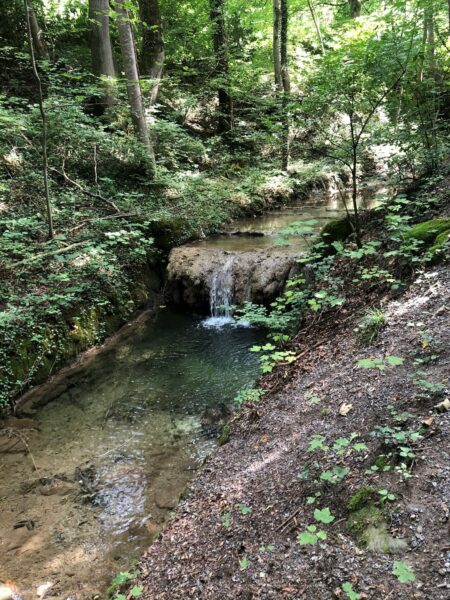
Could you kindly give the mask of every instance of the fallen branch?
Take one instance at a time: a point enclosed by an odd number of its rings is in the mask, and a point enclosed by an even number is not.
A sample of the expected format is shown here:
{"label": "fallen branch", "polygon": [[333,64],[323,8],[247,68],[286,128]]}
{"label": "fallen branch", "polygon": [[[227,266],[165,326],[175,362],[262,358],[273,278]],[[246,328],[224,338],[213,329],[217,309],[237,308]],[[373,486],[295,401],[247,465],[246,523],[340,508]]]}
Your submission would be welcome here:
{"label": "fallen branch", "polygon": [[27,441],[24,435],[23,435],[17,430],[12,428],[8,428],[0,431],[6,434],[9,438],[14,437],[20,441],[24,445],[27,452],[33,464],[33,466],[40,479],[41,476],[39,470],[37,466],[33,455],[30,449]]}
{"label": "fallen branch", "polygon": [[120,213],[120,210],[115,203],[98,193],[94,193],[84,188],[77,182],[69,177],[65,171],[63,165],[62,172],[52,167],[49,169],[54,172],[60,176],[63,177],[64,181],[70,184],[76,188],[81,192],[86,195],[95,199],[99,199],[108,204],[117,212]]}
{"label": "fallen branch", "polygon": [[20,266],[34,262],[39,259],[48,256],[64,253],[74,248],[84,245],[91,240],[84,240],[86,241],[78,242],[74,243],[63,248],[56,249],[41,253],[15,263],[10,264],[5,266],[10,269],[14,269]]}
{"label": "fallen branch", "polygon": [[103,217],[97,217],[90,219],[83,220],[81,223],[71,229],[68,230],[68,233],[72,233],[78,231],[86,225],[90,223],[105,220],[116,219],[129,217],[136,216],[131,213],[121,213],[116,215],[110,215]]}
{"label": "fallen branch", "polygon": [[298,507],[280,526],[277,527],[277,531],[282,531],[290,522],[293,519],[297,516],[302,509],[302,507]]}

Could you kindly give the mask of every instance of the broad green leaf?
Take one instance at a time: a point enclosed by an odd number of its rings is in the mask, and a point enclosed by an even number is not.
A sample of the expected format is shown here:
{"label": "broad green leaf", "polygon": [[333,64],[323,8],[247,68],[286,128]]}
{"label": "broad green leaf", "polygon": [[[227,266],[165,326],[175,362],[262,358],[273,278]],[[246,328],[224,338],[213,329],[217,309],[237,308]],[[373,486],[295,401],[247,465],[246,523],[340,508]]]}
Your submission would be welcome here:
{"label": "broad green leaf", "polygon": [[406,563],[402,561],[394,561],[393,573],[398,579],[402,583],[407,583],[416,581],[416,576],[412,568]]}
{"label": "broad green leaf", "polygon": [[329,507],[321,509],[316,509],[314,512],[314,518],[318,521],[327,524],[332,522],[335,518],[331,513]]}
{"label": "broad green leaf", "polygon": [[404,363],[404,359],[403,358],[391,355],[387,356],[386,355],[386,360],[390,365],[395,366],[401,365]]}

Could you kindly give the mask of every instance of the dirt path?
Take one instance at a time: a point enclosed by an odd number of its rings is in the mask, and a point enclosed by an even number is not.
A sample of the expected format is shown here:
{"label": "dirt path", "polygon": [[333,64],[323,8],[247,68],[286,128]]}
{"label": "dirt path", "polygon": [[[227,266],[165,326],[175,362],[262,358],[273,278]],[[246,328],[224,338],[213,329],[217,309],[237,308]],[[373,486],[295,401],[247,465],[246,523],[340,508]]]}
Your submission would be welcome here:
{"label": "dirt path", "polygon": [[[148,550],[140,565],[144,599],[153,600],[281,598],[315,600],[339,598],[364,598],[376,600],[446,599],[450,598],[450,538],[449,534],[450,478],[449,444],[450,412],[437,413],[433,406],[448,397],[450,322],[450,270],[447,265],[420,276],[404,297],[385,306],[387,325],[372,346],[361,346],[350,322],[337,333],[310,340],[312,350],[303,357],[291,382],[279,393],[270,395],[258,404],[247,405],[233,425],[229,442],[217,451],[192,486],[188,499],[183,502],[159,541]],[[401,357],[404,363],[383,369],[357,367],[358,359],[388,356]],[[415,582],[401,583],[393,573],[394,561],[408,564],[415,575]],[[296,536],[306,532],[312,540],[318,531],[324,531],[328,538],[315,544],[301,545]],[[411,477],[405,481],[396,469],[404,462]],[[379,551],[381,547],[399,552],[398,556]],[[377,425],[390,428],[373,436]],[[379,470],[367,475],[367,470],[376,463]],[[384,499],[379,490],[387,490],[392,497]],[[346,594],[350,587],[360,596]],[[343,404],[351,405],[345,417]],[[392,458],[378,458],[391,452]]]}

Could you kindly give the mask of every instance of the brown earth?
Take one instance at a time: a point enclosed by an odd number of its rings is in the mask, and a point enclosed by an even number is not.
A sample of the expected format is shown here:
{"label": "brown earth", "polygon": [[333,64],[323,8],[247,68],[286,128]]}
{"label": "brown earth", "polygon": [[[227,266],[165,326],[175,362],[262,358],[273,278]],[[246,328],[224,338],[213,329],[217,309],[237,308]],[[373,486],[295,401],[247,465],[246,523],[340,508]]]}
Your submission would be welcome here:
{"label": "brown earth", "polygon": [[[354,330],[355,320],[342,318],[302,337],[298,351],[300,356],[293,370],[281,371],[271,382],[272,388],[260,403],[247,404],[231,425],[230,440],[213,455],[192,486],[188,497],[179,507],[174,518],[140,563],[140,578],[145,600],[228,599],[288,599],[323,600],[352,597],[342,590],[345,583],[351,583],[359,598],[375,600],[450,599],[450,473],[449,450],[450,412],[437,413],[435,405],[449,397],[450,267],[444,265],[419,276],[404,296],[383,306],[388,323],[371,346],[363,346]],[[357,359],[391,356],[402,357],[405,363],[380,370],[358,367]],[[372,434],[377,426],[388,426],[395,434],[420,430],[421,436],[414,440],[386,443],[383,436]],[[325,531],[328,539],[314,545],[300,545],[296,537],[312,524]],[[415,582],[401,583],[393,574],[394,560],[407,563],[415,573]],[[365,473],[378,457],[393,451],[389,472]],[[349,469],[347,476],[335,485],[319,478],[321,474],[336,467]],[[334,520],[328,525],[314,519],[314,509],[329,508]],[[319,435],[329,449],[309,451],[313,435]],[[404,461],[412,477],[404,481],[395,468]],[[413,380],[444,384],[442,389],[428,389]],[[414,458],[400,458],[400,445],[414,451]],[[387,490],[396,497],[383,503],[379,490]],[[357,506],[363,512],[352,512],[347,505],[351,498]],[[373,525],[370,536],[360,534],[366,526]],[[381,552],[380,547],[397,551],[398,555]],[[362,442],[367,446],[351,450],[352,445]],[[306,500],[321,492],[313,505]],[[387,461],[378,459],[380,469]]]}

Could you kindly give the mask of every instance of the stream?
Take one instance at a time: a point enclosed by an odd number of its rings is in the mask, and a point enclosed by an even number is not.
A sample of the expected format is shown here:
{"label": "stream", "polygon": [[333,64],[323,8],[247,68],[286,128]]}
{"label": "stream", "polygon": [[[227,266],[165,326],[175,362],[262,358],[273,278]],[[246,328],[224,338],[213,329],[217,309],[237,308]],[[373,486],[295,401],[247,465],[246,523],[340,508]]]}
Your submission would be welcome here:
{"label": "stream", "polygon": [[[177,506],[180,497],[205,459],[216,446],[221,427],[229,416],[229,408],[238,392],[254,383],[259,375],[258,357],[247,350],[264,339],[264,332],[234,323],[232,318],[230,269],[224,268],[213,274],[210,293],[210,318],[162,307],[156,315],[137,320],[102,348],[94,352],[78,367],[68,370],[58,382],[58,393],[50,386],[31,395],[24,418],[11,420],[10,427],[14,434],[0,445],[0,557],[0,581],[12,581],[21,597],[89,598],[104,594],[115,573],[129,569],[158,534],[164,523]],[[205,249],[217,247],[236,252],[272,247],[283,253],[283,246],[276,247],[277,231],[301,219],[317,219],[319,229],[326,221],[342,214],[344,208],[337,199],[323,197],[304,206],[292,207],[255,218],[237,221],[222,235],[195,244]],[[263,233],[259,236],[228,235],[234,231]],[[291,241],[304,251],[304,240]]]}

